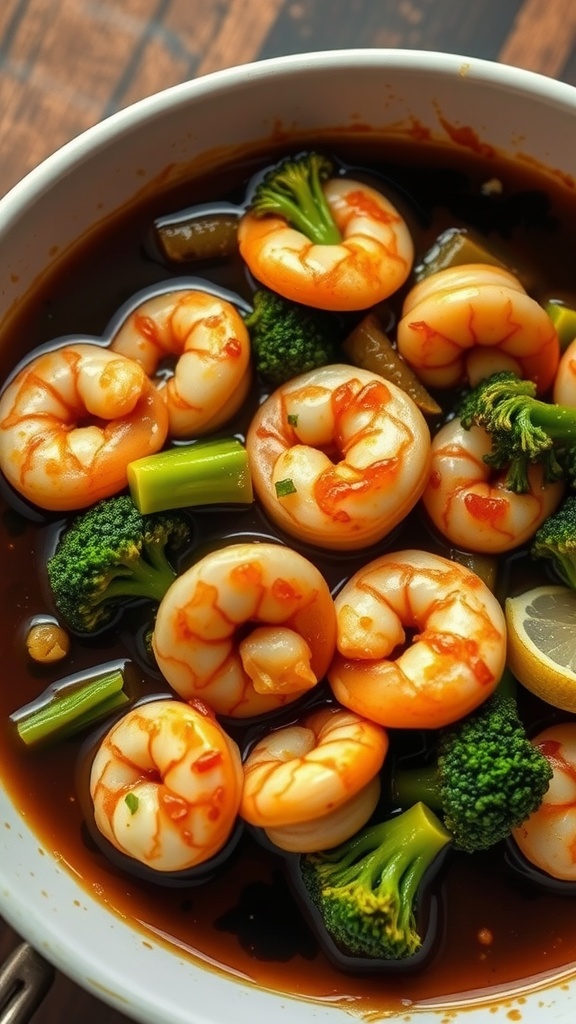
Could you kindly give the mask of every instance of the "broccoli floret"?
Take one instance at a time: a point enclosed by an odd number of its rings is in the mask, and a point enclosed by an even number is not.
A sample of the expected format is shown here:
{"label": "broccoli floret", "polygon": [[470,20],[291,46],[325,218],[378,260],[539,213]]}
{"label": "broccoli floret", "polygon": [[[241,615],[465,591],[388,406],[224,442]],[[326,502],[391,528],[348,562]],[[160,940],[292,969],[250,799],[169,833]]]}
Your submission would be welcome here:
{"label": "broccoli floret", "polygon": [[275,385],[279,385],[299,374],[336,361],[338,357],[338,345],[341,335],[339,319],[333,315],[293,302],[265,289],[261,289],[254,294],[253,311],[244,319],[249,332],[256,369],[263,379]]}
{"label": "broccoli floret", "polygon": [[289,224],[307,236],[311,241],[321,244],[337,244],[342,240],[340,232],[333,218],[321,184],[333,175],[333,162],[325,156],[312,152],[285,159],[266,174],[255,190],[249,205],[251,212],[257,216],[273,213],[284,217]]}
{"label": "broccoli floret", "polygon": [[451,837],[434,813],[421,802],[406,811],[378,824],[366,828],[333,850],[300,856],[301,877],[308,895],[320,913],[325,928],[341,951],[354,956],[392,960],[406,958],[417,952],[422,943],[416,919],[418,892],[424,875],[432,865],[438,854],[451,843]]}
{"label": "broccoli floret", "polygon": [[127,494],[103,500],[77,516],[61,535],[55,553],[47,562],[48,577],[57,609],[72,629],[81,633],[91,633],[108,624],[120,607],[121,602],[134,598],[148,598],[158,604],[177,575],[165,552],[168,547],[178,548],[188,540],[190,533],[188,521],[183,515],[171,512],[142,515]]}
{"label": "broccoli floret", "polygon": [[536,385],[531,381],[522,379],[512,372],[502,371],[487,378],[465,396],[459,410],[460,421],[467,430],[476,425],[484,428],[492,439],[492,452],[484,458],[486,463],[498,470],[506,470],[505,486],[519,494],[529,490],[528,469],[532,463],[542,463],[546,482],[568,477],[571,482],[576,482],[576,475],[572,472],[571,463],[576,468],[574,449],[576,442],[576,410],[536,399]]}
{"label": "broccoli floret", "polygon": [[421,768],[397,768],[392,783],[394,798],[402,808],[421,799],[442,815],[446,827],[454,838],[455,848],[470,853],[489,848],[505,838],[538,808],[548,788],[552,774],[549,761],[529,740],[519,715],[516,700],[506,680],[478,709],[459,721],[440,730],[435,761]]}
{"label": "broccoli floret", "polygon": [[534,536],[531,549],[531,555],[536,558],[543,558],[549,560],[559,577],[572,588],[576,590],[576,497],[571,495],[566,497],[558,509],[545,520]]}

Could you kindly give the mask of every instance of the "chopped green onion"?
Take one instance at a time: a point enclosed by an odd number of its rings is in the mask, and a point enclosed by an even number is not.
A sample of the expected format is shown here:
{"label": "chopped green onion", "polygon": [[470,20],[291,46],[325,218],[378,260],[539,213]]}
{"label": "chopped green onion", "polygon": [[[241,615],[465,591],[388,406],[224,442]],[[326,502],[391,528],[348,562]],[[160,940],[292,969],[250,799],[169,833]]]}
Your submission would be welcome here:
{"label": "chopped green onion", "polygon": [[139,804],[139,800],[137,796],[133,793],[127,793],[125,797],[125,802],[129,810],[132,815],[137,811]]}
{"label": "chopped green onion", "polygon": [[293,481],[289,478],[276,482],[275,487],[277,497],[280,498],[285,497],[296,492],[297,490]]}
{"label": "chopped green onion", "polygon": [[250,504],[254,499],[246,449],[237,438],[224,438],[184,445],[136,460],[128,465],[127,473],[131,497],[141,514],[145,514],[178,508],[218,504]]}
{"label": "chopped green onion", "polygon": [[298,415],[296,414],[288,414],[287,419],[288,424],[294,427],[296,427],[298,423]]}
{"label": "chopped green onion", "polygon": [[106,715],[124,706],[130,699],[123,689],[125,680],[122,668],[115,666],[102,670],[95,676],[71,676],[52,684],[36,699],[11,714],[10,720],[14,723],[18,736],[29,747],[48,741],[66,739],[101,720]]}

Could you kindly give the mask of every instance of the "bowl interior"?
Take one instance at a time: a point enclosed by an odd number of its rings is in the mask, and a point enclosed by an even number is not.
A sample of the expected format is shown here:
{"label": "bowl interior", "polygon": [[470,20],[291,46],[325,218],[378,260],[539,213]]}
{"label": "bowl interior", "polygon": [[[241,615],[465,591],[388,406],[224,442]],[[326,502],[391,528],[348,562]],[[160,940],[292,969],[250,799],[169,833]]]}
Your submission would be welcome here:
{"label": "bowl interior", "polygon": [[[271,139],[309,141],[338,133],[384,138],[390,135],[421,140],[423,149],[430,140],[478,152],[490,147],[546,169],[553,179],[572,189],[576,170],[573,137],[576,91],[533,74],[464,57],[420,52],[363,50],[287,57],[225,71],[168,90],[117,114],[67,145],[21,182],[0,203],[0,239],[5,258],[0,278],[0,310],[6,324],[39,278],[47,274],[98,224],[149,192],[178,181]],[[224,977],[212,963],[199,964],[136,932],[80,884],[56,851],[44,849],[6,791],[0,790],[0,907],[10,923],[61,969],[98,996],[141,1022],[216,1024],[231,1017],[243,1024],[267,1015],[279,1020],[333,1024],[350,1019],[347,1010],[327,1000],[317,1004],[260,990],[247,978]],[[526,1020],[569,1021],[574,1011],[574,986],[564,978],[549,979],[544,970],[529,993],[505,993],[503,1005]],[[482,994],[465,1009],[470,1024],[485,1020],[487,1000]],[[441,1007],[423,1007],[417,1012],[421,1021],[436,1019]],[[492,994],[489,1005],[498,1005],[499,995]]]}

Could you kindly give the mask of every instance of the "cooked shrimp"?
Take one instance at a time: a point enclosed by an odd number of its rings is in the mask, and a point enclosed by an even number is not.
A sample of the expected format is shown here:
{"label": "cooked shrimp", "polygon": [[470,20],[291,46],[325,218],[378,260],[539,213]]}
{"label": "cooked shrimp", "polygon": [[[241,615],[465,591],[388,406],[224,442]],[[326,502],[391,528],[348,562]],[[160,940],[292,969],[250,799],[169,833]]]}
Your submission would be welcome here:
{"label": "cooked shrimp", "polygon": [[397,345],[401,354],[428,387],[449,388],[468,380],[474,385],[482,378],[505,369],[536,382],[539,392],[545,392],[553,383],[560,356],[559,341],[554,325],[545,310],[527,294],[516,277],[505,269],[481,264],[446,268],[424,279],[413,287],[406,297],[397,331]]}
{"label": "cooked shrimp", "polygon": [[237,543],[209,553],[176,579],[159,605],[153,637],[153,645],[158,665],[169,684],[184,699],[200,698],[221,715],[245,718],[283,706],[310,690],[325,675],[335,647],[335,615],[333,601],[326,580],[311,562],[291,549],[272,543]]}
{"label": "cooked shrimp", "polygon": [[562,482],[544,483],[542,465],[533,465],[528,472],[530,490],[520,494],[507,489],[504,482],[505,473],[496,473],[483,459],[492,449],[489,435],[480,426],[464,429],[457,417],[444,425],[433,439],[430,477],[422,496],[422,502],[437,530],[455,545],[469,551],[496,553],[512,550],[529,540],[547,516],[555,510],[562,498],[564,487]]}
{"label": "cooked shrimp", "polygon": [[505,619],[498,601],[475,573],[441,556],[417,550],[403,550],[379,557],[354,574],[335,598],[337,621],[337,651],[327,677],[339,703],[386,727],[435,729],[457,720],[481,704],[493,691],[503,672],[506,653]]}
{"label": "cooked shrimp", "polygon": [[96,825],[105,837],[120,851],[157,871],[166,872],[185,870],[207,861],[223,848],[237,819],[243,781],[241,759],[237,746],[205,708],[192,706],[176,700],[161,699],[132,708],[104,737],[93,761],[90,776],[90,788]]}
{"label": "cooked shrimp", "polygon": [[290,226],[284,217],[272,214],[261,216],[249,211],[241,219],[238,230],[240,253],[255,278],[272,290],[293,301],[327,310],[357,310],[369,308],[398,290],[408,277],[413,261],[413,243],[406,223],[396,208],[384,195],[363,183],[347,178],[331,178],[323,184],[323,191],[333,219],[342,236],[341,242],[329,244],[315,243],[302,232]]}
{"label": "cooked shrimp", "polygon": [[392,530],[418,501],[429,475],[430,433],[423,416],[411,398],[397,386],[368,371],[336,364],[302,374],[278,388],[259,408],[250,425],[246,443],[254,491],[272,520],[289,534],[314,545],[334,549],[356,549],[375,543]]}
{"label": "cooked shrimp", "polygon": [[513,836],[518,846],[526,858],[537,867],[555,878],[576,882],[576,722],[567,722],[548,727],[532,740],[549,761],[554,772],[549,787],[539,808],[520,826],[514,831]]}
{"label": "cooked shrimp", "polygon": [[570,407],[576,407],[576,338],[568,346],[562,354],[554,382],[553,389],[553,399],[555,403]]}
{"label": "cooked shrimp", "polygon": [[127,484],[127,467],[130,462],[159,450],[167,436],[168,422],[165,405],[139,365],[132,360],[93,344],[83,343],[65,346],[39,355],[26,365],[7,386],[0,399],[0,468],[12,486],[28,500],[45,509],[62,511],[82,508],[122,490]]}
{"label": "cooked shrimp", "polygon": [[111,349],[138,361],[150,377],[155,375],[162,358],[176,357],[173,376],[158,378],[157,384],[166,403],[170,421],[169,433],[172,438],[191,438],[216,430],[231,418],[244,402],[251,382],[250,345],[248,333],[241,316],[231,303],[217,296],[198,290],[168,291],[148,300],[132,311],[116,333],[111,343]]}
{"label": "cooked shrimp", "polygon": [[380,791],[378,775],[388,749],[388,737],[382,727],[347,710],[333,707],[325,707],[311,713],[296,723],[269,733],[253,747],[244,763],[244,783],[240,814],[249,823],[263,828],[274,845],[297,852],[310,852],[336,845],[348,838],[364,825],[375,809]]}

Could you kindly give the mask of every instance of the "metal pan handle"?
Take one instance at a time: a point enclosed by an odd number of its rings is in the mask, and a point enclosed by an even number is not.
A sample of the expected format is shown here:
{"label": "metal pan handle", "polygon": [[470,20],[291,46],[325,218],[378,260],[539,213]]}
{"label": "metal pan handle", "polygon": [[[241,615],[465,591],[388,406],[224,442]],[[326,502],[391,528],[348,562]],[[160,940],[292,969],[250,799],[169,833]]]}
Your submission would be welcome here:
{"label": "metal pan handle", "polygon": [[53,966],[28,944],[24,942],[15,948],[0,968],[0,1024],[26,1024],[41,1004],[53,981],[55,974]]}

